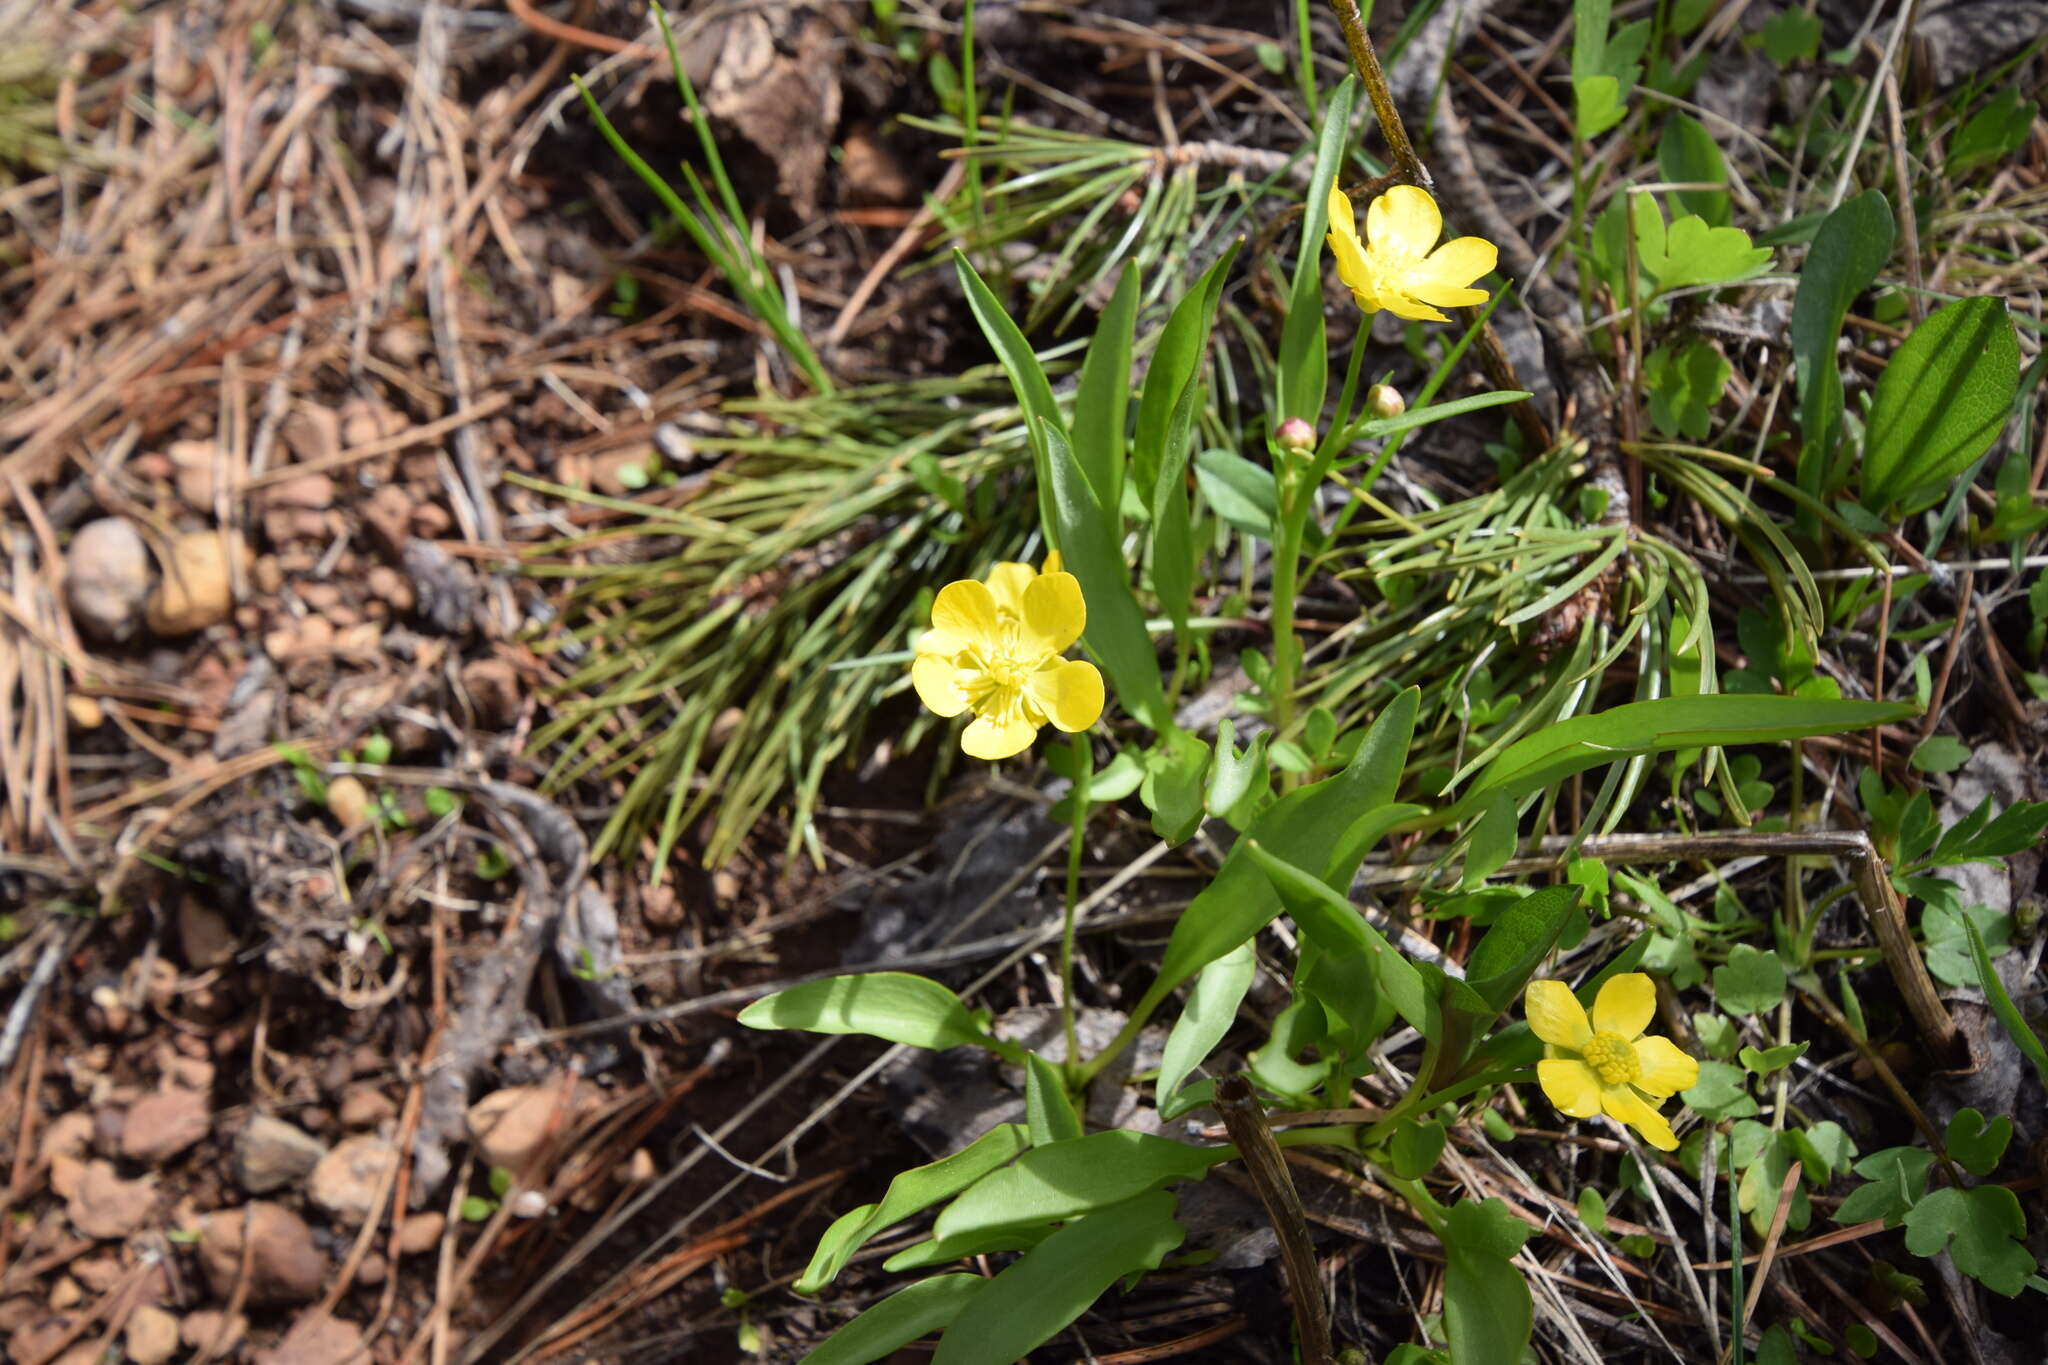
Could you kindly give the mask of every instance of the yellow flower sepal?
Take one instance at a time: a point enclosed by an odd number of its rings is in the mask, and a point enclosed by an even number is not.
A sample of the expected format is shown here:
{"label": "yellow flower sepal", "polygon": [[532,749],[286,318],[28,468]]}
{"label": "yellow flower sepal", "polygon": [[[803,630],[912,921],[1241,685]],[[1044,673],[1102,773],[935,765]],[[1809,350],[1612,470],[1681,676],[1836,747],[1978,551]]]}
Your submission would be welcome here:
{"label": "yellow flower sepal", "polygon": [[1655,989],[1650,977],[1637,972],[1614,976],[1601,987],[1589,1018],[1568,985],[1555,979],[1531,982],[1525,996],[1525,1011],[1532,1031],[1546,1044],[1546,1058],[1538,1063],[1538,1080],[1547,1098],[1565,1115],[1582,1119],[1603,1115],[1636,1129],[1648,1143],[1664,1151],[1676,1150],[1679,1141],[1657,1108],[1660,1102],[1698,1082],[1699,1064],[1666,1038],[1643,1035],[1655,1012]]}
{"label": "yellow flower sepal", "polygon": [[1044,724],[1072,733],[1087,729],[1100,717],[1106,699],[1101,675],[1092,663],[1062,657],[1086,628],[1086,604],[1078,579],[1063,570],[1057,552],[1047,556],[1042,572],[1025,563],[999,562],[985,581],[959,580],[943,587],[933,603],[932,626],[918,639],[912,669],[912,684],[923,704],[944,718],[971,712],[975,718],[961,734],[962,749],[971,757],[993,760],[1012,756],[1029,747]]}
{"label": "yellow flower sepal", "polygon": [[1338,275],[1367,314],[1383,309],[1412,320],[1449,321],[1441,308],[1485,303],[1488,291],[1472,287],[1475,281],[1494,270],[1499,257],[1495,244],[1472,235],[1436,245],[1444,224],[1434,199],[1421,188],[1397,184],[1373,200],[1367,210],[1365,238],[1359,236],[1350,198],[1333,185],[1330,192],[1328,244],[1336,260]]}

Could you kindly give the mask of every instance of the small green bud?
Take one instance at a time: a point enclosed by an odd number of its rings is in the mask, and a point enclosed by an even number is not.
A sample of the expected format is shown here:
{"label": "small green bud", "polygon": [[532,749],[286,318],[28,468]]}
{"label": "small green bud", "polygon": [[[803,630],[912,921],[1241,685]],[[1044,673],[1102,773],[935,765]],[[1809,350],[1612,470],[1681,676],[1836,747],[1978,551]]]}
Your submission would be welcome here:
{"label": "small green bud", "polygon": [[1374,416],[1384,419],[1400,416],[1406,409],[1405,399],[1397,389],[1387,384],[1375,384],[1370,387],[1366,396],[1366,405]]}

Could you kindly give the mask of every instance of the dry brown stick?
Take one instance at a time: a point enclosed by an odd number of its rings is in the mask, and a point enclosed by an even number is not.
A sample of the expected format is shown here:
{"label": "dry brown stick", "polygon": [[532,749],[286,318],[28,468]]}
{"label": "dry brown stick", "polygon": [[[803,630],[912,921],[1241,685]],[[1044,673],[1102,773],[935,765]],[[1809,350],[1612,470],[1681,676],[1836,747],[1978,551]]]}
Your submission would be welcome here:
{"label": "dry brown stick", "polygon": [[1329,1311],[1301,1201],[1287,1170],[1286,1162],[1249,1083],[1241,1076],[1227,1076],[1217,1084],[1216,1104],[1246,1172],[1278,1238],[1297,1329],[1299,1355],[1305,1365],[1330,1365],[1333,1349]]}
{"label": "dry brown stick", "polygon": [[1205,1349],[1244,1331],[1249,1324],[1247,1319],[1240,1315],[1234,1315],[1207,1328],[1169,1342],[1091,1357],[1096,1365],[1152,1365]]}
{"label": "dry brown stick", "polygon": [[824,338],[821,348],[829,352],[841,345],[858,315],[882,283],[919,244],[936,216],[935,205],[944,203],[958,190],[965,177],[967,162],[964,158],[953,162],[937,187],[904,227],[890,247],[878,258],[854,290]]}

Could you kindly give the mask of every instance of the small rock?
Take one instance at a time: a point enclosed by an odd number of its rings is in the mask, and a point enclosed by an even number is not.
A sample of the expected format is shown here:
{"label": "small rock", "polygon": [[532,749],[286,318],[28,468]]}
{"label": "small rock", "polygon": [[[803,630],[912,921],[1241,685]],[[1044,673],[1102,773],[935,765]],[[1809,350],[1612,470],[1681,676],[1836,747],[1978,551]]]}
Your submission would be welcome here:
{"label": "small rock", "polygon": [[66,714],[72,725],[81,730],[93,730],[103,724],[106,717],[105,708],[97,698],[72,692],[65,698]]}
{"label": "small rock", "polygon": [[147,1096],[130,1108],[122,1133],[122,1154],[130,1159],[149,1165],[159,1165],[195,1144],[210,1131],[210,1109],[205,1096],[190,1089],[170,1089]]}
{"label": "small rock", "polygon": [[218,446],[212,440],[180,440],[167,447],[166,454],[173,467],[173,482],[180,499],[195,512],[209,514],[213,513],[216,497],[216,470],[222,457]]}
{"label": "small rock", "polygon": [[119,643],[131,637],[149,599],[154,575],[146,544],[136,526],[121,517],[94,520],[77,530],[66,553],[66,594],[73,618],[84,632],[105,643]]}
{"label": "small rock", "polygon": [[184,957],[189,967],[197,971],[226,966],[235,959],[236,937],[225,916],[194,895],[181,897],[178,911],[177,926]]}
{"label": "small rock", "polygon": [[366,586],[374,597],[390,605],[395,611],[402,612],[409,611],[416,603],[416,595],[409,581],[389,565],[379,564],[370,568],[366,578]]}
{"label": "small rock", "polygon": [[241,1314],[230,1314],[214,1309],[200,1309],[189,1314],[184,1318],[180,1331],[180,1343],[190,1349],[210,1348],[216,1358],[227,1356],[246,1334],[248,1320]]}
{"label": "small rock", "polygon": [[399,434],[407,429],[408,424],[402,413],[377,399],[359,396],[345,401],[339,410],[343,446],[351,450]]}
{"label": "small rock", "polygon": [[330,460],[341,451],[341,424],[339,414],[332,409],[301,401],[281,424],[280,433],[295,462],[308,463]]}
{"label": "small rock", "polygon": [[310,1227],[292,1211],[274,1203],[258,1200],[245,1206],[215,1213],[206,1217],[198,1245],[203,1270],[216,1296],[226,1300],[232,1293],[239,1275],[243,1252],[245,1219],[251,1248],[248,1302],[255,1304],[309,1302],[320,1294],[329,1264],[316,1245]]}
{"label": "small rock", "polygon": [[153,1181],[148,1178],[132,1181],[122,1181],[111,1162],[93,1159],[87,1166],[69,1200],[68,1211],[72,1223],[86,1236],[103,1240],[122,1239],[141,1229],[154,1214],[157,1200]]}
{"label": "small rock", "polygon": [[381,1196],[388,1197],[387,1176],[395,1172],[401,1157],[395,1146],[377,1137],[356,1136],[345,1139],[317,1163],[308,1182],[308,1198],[346,1224],[359,1224],[380,1208]]}
{"label": "small rock", "polygon": [[549,1208],[547,1197],[542,1191],[534,1189],[524,1189],[516,1192],[510,1200],[510,1210],[513,1217],[530,1220],[541,1217],[547,1213]]}
{"label": "small rock", "polygon": [[69,1316],[42,1312],[40,1306],[36,1318],[15,1330],[8,1339],[8,1360],[15,1365],[44,1365],[57,1357],[64,1348],[61,1344],[76,1335],[73,1329],[79,1325]]}
{"label": "small rock", "polygon": [[235,1150],[237,1179],[244,1189],[255,1194],[267,1193],[303,1180],[328,1152],[326,1145],[292,1124],[267,1115],[257,1115],[237,1135]]}
{"label": "small rock", "polygon": [[365,1257],[358,1268],[356,1279],[359,1283],[370,1286],[381,1285],[387,1276],[389,1268],[388,1263],[381,1254],[371,1253]]}
{"label": "small rock", "polygon": [[60,1312],[81,1303],[85,1295],[82,1287],[75,1279],[68,1275],[59,1277],[49,1292],[47,1302],[50,1309]]}
{"label": "small rock", "polygon": [[438,1247],[444,1233],[446,1224],[445,1216],[438,1211],[426,1211],[406,1217],[400,1226],[398,1237],[398,1249],[402,1255],[415,1255],[429,1252]]}
{"label": "small rock", "polygon": [[361,1356],[365,1347],[361,1332],[355,1325],[319,1312],[307,1312],[301,1316],[276,1346],[256,1354],[255,1365],[347,1365]]}
{"label": "small rock", "polygon": [[122,1278],[125,1272],[119,1257],[115,1255],[102,1255],[81,1258],[71,1264],[71,1272],[80,1284],[95,1294],[103,1294],[112,1290]]}
{"label": "small rock", "polygon": [[128,1360],[134,1365],[163,1365],[178,1351],[181,1325],[178,1317],[160,1308],[146,1305],[136,1309],[131,1315],[125,1328],[125,1343]]}
{"label": "small rock", "polygon": [[52,1192],[67,1201],[74,1198],[84,1178],[86,1167],[85,1161],[80,1157],[61,1153],[50,1160],[48,1182]]}
{"label": "small rock", "polygon": [[412,499],[400,488],[390,483],[377,488],[358,508],[363,524],[375,546],[386,559],[395,562],[401,560],[405,547],[411,536],[411,523],[414,507]]}
{"label": "small rock", "polygon": [[558,1082],[504,1089],[486,1096],[471,1106],[466,1115],[469,1130],[488,1163],[519,1173],[553,1136],[570,1126],[580,1106],[580,1092],[567,1092]]}
{"label": "small rock", "polygon": [[0,1302],[0,1333],[12,1334],[41,1316],[44,1311],[41,1305],[33,1298],[27,1295],[19,1295]]}
{"label": "small rock", "polygon": [[367,819],[371,806],[371,797],[363,782],[352,776],[342,776],[329,782],[326,795],[326,805],[344,830],[356,828]]}
{"label": "small rock", "polygon": [[304,473],[285,479],[266,490],[264,500],[267,505],[307,510],[324,510],[332,506],[335,496],[335,486],[332,478],[323,473]]}
{"label": "small rock", "polygon": [[91,1115],[82,1111],[72,1111],[61,1115],[52,1121],[43,1133],[38,1150],[39,1159],[47,1163],[60,1156],[84,1157],[89,1149],[94,1129],[94,1122]]}
{"label": "small rock", "polygon": [[491,657],[474,660],[461,669],[461,681],[476,707],[479,722],[492,729],[508,728],[517,718],[521,707],[521,691],[517,674],[511,663],[499,658]]}
{"label": "small rock", "polygon": [[339,1119],[345,1128],[371,1128],[386,1120],[395,1118],[398,1112],[396,1103],[382,1091],[372,1087],[354,1087],[345,1094],[339,1108]]}
{"label": "small rock", "polygon": [[212,1062],[204,1059],[185,1056],[177,1056],[167,1060],[164,1065],[164,1076],[167,1084],[199,1092],[203,1094],[211,1091],[216,1075],[216,1068]]}
{"label": "small rock", "polygon": [[226,620],[233,607],[229,540],[215,531],[196,531],[180,535],[172,543],[164,577],[149,596],[145,619],[151,631],[160,636],[188,635]]}

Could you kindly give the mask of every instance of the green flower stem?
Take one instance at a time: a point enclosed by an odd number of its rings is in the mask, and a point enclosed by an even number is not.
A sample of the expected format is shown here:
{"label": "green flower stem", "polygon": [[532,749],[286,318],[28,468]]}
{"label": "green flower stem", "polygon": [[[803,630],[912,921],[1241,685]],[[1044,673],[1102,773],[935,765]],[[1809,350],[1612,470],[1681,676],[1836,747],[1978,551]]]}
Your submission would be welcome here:
{"label": "green flower stem", "polygon": [[1073,809],[1066,876],[1059,967],[1061,986],[1061,1022],[1066,1045],[1065,1069],[1074,1093],[1081,1094],[1088,1080],[1082,1071],[1074,1007],[1074,964],[1076,933],[1076,910],[1085,832],[1090,809],[1087,793],[1093,774],[1092,747],[1085,731],[1069,736],[1075,763],[1071,799]]}
{"label": "green flower stem", "polygon": [[[1295,611],[1306,502],[1313,497],[1313,489],[1302,488],[1301,456],[1276,449],[1275,461],[1279,502],[1273,555],[1271,620],[1273,665],[1269,698],[1274,739],[1285,739],[1293,720],[1296,673],[1301,651],[1295,628]],[[1282,792],[1293,789],[1299,776],[1282,768],[1280,775]]]}

